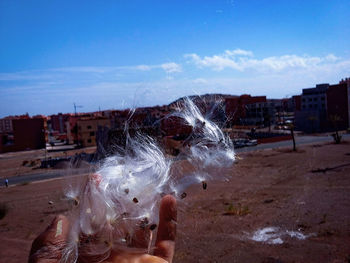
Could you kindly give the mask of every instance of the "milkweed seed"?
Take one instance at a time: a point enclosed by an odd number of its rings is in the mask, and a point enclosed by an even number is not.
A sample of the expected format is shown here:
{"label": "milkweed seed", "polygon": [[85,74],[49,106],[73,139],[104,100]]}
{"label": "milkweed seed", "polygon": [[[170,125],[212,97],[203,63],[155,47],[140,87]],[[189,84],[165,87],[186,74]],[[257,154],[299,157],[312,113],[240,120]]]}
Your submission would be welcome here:
{"label": "milkweed seed", "polygon": [[153,224],[148,228],[152,231],[157,227],[157,224]]}
{"label": "milkweed seed", "polygon": [[147,217],[146,217],[142,219],[140,223],[140,226],[143,230],[149,223],[149,221]]}
{"label": "milkweed seed", "polygon": [[205,191],[207,188],[207,182],[206,181],[202,181],[202,186]]}

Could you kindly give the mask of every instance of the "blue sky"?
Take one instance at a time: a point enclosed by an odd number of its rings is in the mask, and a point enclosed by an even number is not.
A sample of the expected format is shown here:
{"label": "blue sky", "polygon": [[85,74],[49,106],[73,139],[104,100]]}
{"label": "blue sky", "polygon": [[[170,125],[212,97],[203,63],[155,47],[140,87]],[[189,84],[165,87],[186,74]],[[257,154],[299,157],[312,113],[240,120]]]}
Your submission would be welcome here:
{"label": "blue sky", "polygon": [[317,1],[249,0],[195,1],[55,1],[36,1],[0,0],[0,90],[1,94],[0,117],[12,114],[51,114],[59,112],[73,112],[73,102],[83,106],[80,111],[95,111],[101,109],[117,109],[140,106],[163,105],[185,95],[212,93],[266,95],[271,98],[279,98],[301,93],[302,88],[310,87],[322,82],[337,83],[341,78],[350,77],[350,0]]}

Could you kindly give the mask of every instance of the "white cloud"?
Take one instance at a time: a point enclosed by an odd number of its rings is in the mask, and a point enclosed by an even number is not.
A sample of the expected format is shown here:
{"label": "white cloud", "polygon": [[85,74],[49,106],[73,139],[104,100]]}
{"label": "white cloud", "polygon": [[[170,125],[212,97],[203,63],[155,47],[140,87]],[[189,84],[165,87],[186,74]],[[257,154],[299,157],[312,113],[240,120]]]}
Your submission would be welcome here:
{"label": "white cloud", "polygon": [[237,49],[233,50],[225,50],[225,54],[229,56],[234,56],[238,55],[245,56],[253,56],[253,52],[251,51],[244,50],[240,49]]}
{"label": "white cloud", "polygon": [[56,79],[63,76],[64,78],[68,74],[74,75],[81,74],[85,74],[90,73],[100,75],[114,73],[122,72],[127,71],[150,71],[156,69],[160,69],[168,74],[182,72],[182,66],[174,62],[170,62],[156,65],[147,65],[143,64],[132,66],[120,66],[108,67],[88,66],[70,67],[54,68],[38,70],[33,70],[14,72],[10,73],[0,72],[0,81],[29,81],[45,79]]}
{"label": "white cloud", "polygon": [[184,55],[188,62],[194,64],[199,68],[209,68],[216,71],[221,71],[225,69],[231,69],[239,71],[253,70],[261,72],[280,72],[284,70],[296,69],[311,70],[317,70],[326,67],[332,68],[331,67],[345,66],[349,64],[350,60],[345,60],[335,56],[336,55],[330,54],[324,56],[292,55],[272,56],[260,59],[254,58],[254,52],[240,49],[236,49],[234,50],[226,50],[223,54],[210,56],[201,57],[195,53]]}
{"label": "white cloud", "polygon": [[117,69],[117,67],[105,67],[87,66],[81,66],[77,67],[71,67],[53,68],[48,70],[48,71],[57,72],[78,73],[104,73],[113,71]]}
{"label": "white cloud", "polygon": [[161,67],[164,71],[168,73],[172,73],[181,72],[182,70],[182,69],[181,65],[177,64],[173,62],[169,62],[171,63],[165,63],[161,65]]}
{"label": "white cloud", "polygon": [[139,65],[134,67],[136,68],[135,69],[143,71],[148,71],[152,69],[149,65]]}

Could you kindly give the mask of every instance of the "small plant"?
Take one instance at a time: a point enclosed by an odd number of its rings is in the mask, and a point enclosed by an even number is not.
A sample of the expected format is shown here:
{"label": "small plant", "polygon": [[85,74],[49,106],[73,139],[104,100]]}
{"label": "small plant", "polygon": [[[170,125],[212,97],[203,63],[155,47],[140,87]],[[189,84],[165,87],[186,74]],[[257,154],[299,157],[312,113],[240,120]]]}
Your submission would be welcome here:
{"label": "small plant", "polygon": [[342,143],[341,142],[342,137],[339,133],[339,131],[338,126],[340,121],[341,123],[342,119],[339,115],[334,114],[336,115],[331,115],[329,118],[330,122],[333,124],[335,131],[334,135],[333,133],[332,136],[333,138],[335,143],[338,144]]}
{"label": "small plant", "polygon": [[294,151],[298,150],[296,149],[296,145],[294,131],[294,127],[292,124],[290,127],[290,130],[293,142],[293,151]]}
{"label": "small plant", "polygon": [[246,215],[250,213],[248,206],[242,206],[239,202],[238,205],[236,207],[232,204],[230,204],[227,208],[226,213],[225,211],[224,215],[235,215],[242,216]]}
{"label": "small plant", "polygon": [[334,140],[334,141],[336,144],[340,144],[341,142],[342,137],[338,132],[337,130],[336,133],[332,134],[332,136]]}

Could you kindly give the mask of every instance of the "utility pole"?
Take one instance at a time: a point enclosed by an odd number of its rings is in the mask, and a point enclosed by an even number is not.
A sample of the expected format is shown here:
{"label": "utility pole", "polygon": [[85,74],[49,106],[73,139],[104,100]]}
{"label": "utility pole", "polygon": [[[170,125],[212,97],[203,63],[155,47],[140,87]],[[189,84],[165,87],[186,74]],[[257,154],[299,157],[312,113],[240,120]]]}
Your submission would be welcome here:
{"label": "utility pole", "polygon": [[73,105],[74,103],[74,108],[75,116],[77,116],[77,108],[81,108],[84,106],[80,105],[76,105],[74,102]]}

